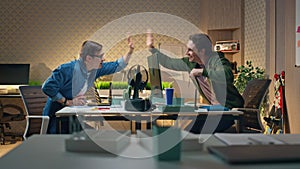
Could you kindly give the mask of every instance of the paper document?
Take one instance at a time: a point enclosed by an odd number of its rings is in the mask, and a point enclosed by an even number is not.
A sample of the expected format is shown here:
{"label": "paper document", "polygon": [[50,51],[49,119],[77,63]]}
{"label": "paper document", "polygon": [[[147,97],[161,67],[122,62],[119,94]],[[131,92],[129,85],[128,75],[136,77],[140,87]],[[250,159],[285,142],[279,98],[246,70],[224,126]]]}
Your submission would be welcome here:
{"label": "paper document", "polygon": [[199,113],[200,112],[208,112],[208,110],[203,108],[198,108],[200,109],[198,109],[194,111]]}
{"label": "paper document", "polygon": [[256,145],[273,144],[284,144],[286,143],[282,141],[278,139],[277,139],[271,135],[257,134],[242,134],[244,133],[237,134],[221,133],[218,133],[214,134],[217,138],[223,142],[228,145],[250,145],[252,144]]}
{"label": "paper document", "polygon": [[277,135],[272,135],[272,137],[276,138],[276,139],[281,141],[287,144],[300,144],[300,134],[279,134]]}

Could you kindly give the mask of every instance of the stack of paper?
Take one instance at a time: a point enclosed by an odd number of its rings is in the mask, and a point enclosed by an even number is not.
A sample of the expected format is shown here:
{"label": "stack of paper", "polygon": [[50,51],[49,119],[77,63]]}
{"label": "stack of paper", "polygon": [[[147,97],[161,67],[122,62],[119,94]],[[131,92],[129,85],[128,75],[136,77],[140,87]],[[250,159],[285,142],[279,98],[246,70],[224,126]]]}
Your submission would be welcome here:
{"label": "stack of paper", "polygon": [[228,145],[243,145],[256,144],[254,145],[261,144],[284,144],[286,143],[269,135],[259,134],[242,134],[244,133],[239,134],[221,133],[217,133],[215,134],[214,134],[217,138],[223,142]]}

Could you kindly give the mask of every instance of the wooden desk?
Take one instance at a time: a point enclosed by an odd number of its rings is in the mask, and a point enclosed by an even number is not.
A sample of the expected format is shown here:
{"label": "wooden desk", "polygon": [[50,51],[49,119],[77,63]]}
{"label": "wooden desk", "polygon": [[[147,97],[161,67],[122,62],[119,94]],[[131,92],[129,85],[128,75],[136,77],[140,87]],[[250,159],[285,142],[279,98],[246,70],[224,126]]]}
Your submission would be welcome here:
{"label": "wooden desk", "polygon": [[[127,111],[120,107],[112,107],[109,109],[104,109],[107,107],[99,106],[93,106],[95,107],[87,106],[74,106],[70,107],[66,107],[56,112],[56,117],[69,117],[70,121],[70,129],[74,128],[73,122],[75,117],[86,120],[121,120],[130,121],[135,123],[136,128],[132,128],[132,122],[131,125],[131,130],[133,131],[141,129],[141,121],[147,121],[147,129],[151,129],[151,122],[157,119],[178,120],[194,120],[197,118],[205,117],[208,120],[213,120],[223,117],[221,116],[230,117],[234,117],[237,122],[237,130],[240,131],[241,129],[243,112],[234,110],[232,111],[206,111],[184,112],[163,112],[156,109],[152,111],[139,112],[135,111]],[[75,132],[79,128],[75,126]],[[71,134],[74,130],[71,130]]]}
{"label": "wooden desk", "polygon": [[[103,120],[112,121],[131,121],[130,125],[131,131],[135,131],[135,128],[133,128],[132,122],[136,123],[136,128],[140,130],[140,124],[143,120],[147,121],[151,121],[150,117],[151,112],[150,111],[144,112],[139,112],[127,111],[120,107],[98,106],[74,106],[70,107],[65,107],[57,112],[56,111],[56,116],[59,117],[69,117],[70,122],[69,130],[70,128],[70,133],[75,132],[73,131],[78,131],[79,127],[80,124],[75,124],[76,119],[92,121],[105,121]],[[60,128],[58,124],[58,133],[60,130]],[[148,129],[151,126],[147,126]]]}
{"label": "wooden desk", "polygon": [[[14,93],[10,93],[8,94],[1,94],[0,97],[0,102],[4,105],[11,104],[16,106],[23,110],[24,114],[27,115],[26,109],[25,109],[23,101],[20,94]],[[12,123],[10,123],[11,127],[11,129],[5,129],[8,135],[12,135],[20,137],[22,137],[24,133],[26,126],[26,119],[25,119],[21,121],[16,121]],[[9,109],[9,108],[5,110],[9,112],[8,113],[16,114],[20,112],[16,109]]]}
{"label": "wooden desk", "polygon": [[19,94],[2,94],[1,93],[0,98],[21,98],[21,95]]}
{"label": "wooden desk", "polygon": [[[140,154],[146,151],[134,139],[124,151],[132,154],[132,156],[115,156],[104,153],[81,153],[67,152],[65,149],[65,139],[70,137],[70,135],[34,135],[24,142],[18,147],[1,158],[0,159],[1,168],[19,168],[30,169],[28,168],[37,169],[37,168],[48,169],[60,168],[67,169],[93,169],[97,168],[114,169],[120,168],[125,169],[137,169],[141,168],[146,169],[194,169],[198,168],[209,169],[267,169],[293,169],[300,168],[300,162],[294,163],[272,163],[237,165],[231,165],[226,163],[217,157],[204,150],[202,151],[190,151],[182,152],[180,161],[175,162],[165,161],[158,161],[152,157],[144,158],[139,158]],[[204,147],[211,145],[225,145],[214,137],[210,137],[207,141],[203,143]]]}

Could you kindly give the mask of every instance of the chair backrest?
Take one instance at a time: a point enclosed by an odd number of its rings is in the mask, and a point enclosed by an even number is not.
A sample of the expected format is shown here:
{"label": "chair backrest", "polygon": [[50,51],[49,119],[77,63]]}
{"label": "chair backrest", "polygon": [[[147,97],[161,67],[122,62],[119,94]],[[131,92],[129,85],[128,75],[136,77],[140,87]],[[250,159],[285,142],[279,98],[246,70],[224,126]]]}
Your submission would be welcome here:
{"label": "chair backrest", "polygon": [[261,106],[265,96],[268,90],[271,80],[269,79],[256,79],[249,81],[242,95],[244,99],[244,111],[243,109],[244,115],[244,119],[243,121],[245,130],[247,131],[258,132],[263,132],[264,128],[261,122],[260,109]]}
{"label": "chair backrest", "polygon": [[268,90],[271,80],[269,79],[253,79],[247,83],[247,85],[242,95],[242,96],[244,100],[244,108],[248,108],[259,109],[260,106]]}
{"label": "chair backrest", "polygon": [[41,89],[41,86],[20,86],[19,89],[25,106],[26,112],[27,110],[28,115],[42,115],[43,110],[46,102],[48,98],[47,95],[44,94]]}
{"label": "chair backrest", "polygon": [[24,136],[28,137],[33,134],[43,134],[46,132],[48,125],[49,117],[47,116],[43,116],[42,114],[43,110],[48,98],[47,95],[44,94],[41,89],[41,86],[20,86],[19,89],[25,108],[27,112],[27,123],[26,130]]}

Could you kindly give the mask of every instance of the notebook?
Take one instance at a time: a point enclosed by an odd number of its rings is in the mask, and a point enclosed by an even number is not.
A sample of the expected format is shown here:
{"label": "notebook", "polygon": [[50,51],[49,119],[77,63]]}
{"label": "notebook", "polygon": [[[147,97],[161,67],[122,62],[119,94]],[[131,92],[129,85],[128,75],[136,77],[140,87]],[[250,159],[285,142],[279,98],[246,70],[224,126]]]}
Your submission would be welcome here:
{"label": "notebook", "polygon": [[203,106],[198,107],[202,109],[207,109],[209,111],[227,111],[230,109],[221,105],[201,105]]}
{"label": "notebook", "polygon": [[276,145],[273,144],[269,145],[246,145],[224,146],[211,146],[207,147],[208,151],[213,154],[219,157],[225,161],[232,164],[249,163],[268,163],[291,162],[299,162],[300,160],[300,144],[294,145]]}

